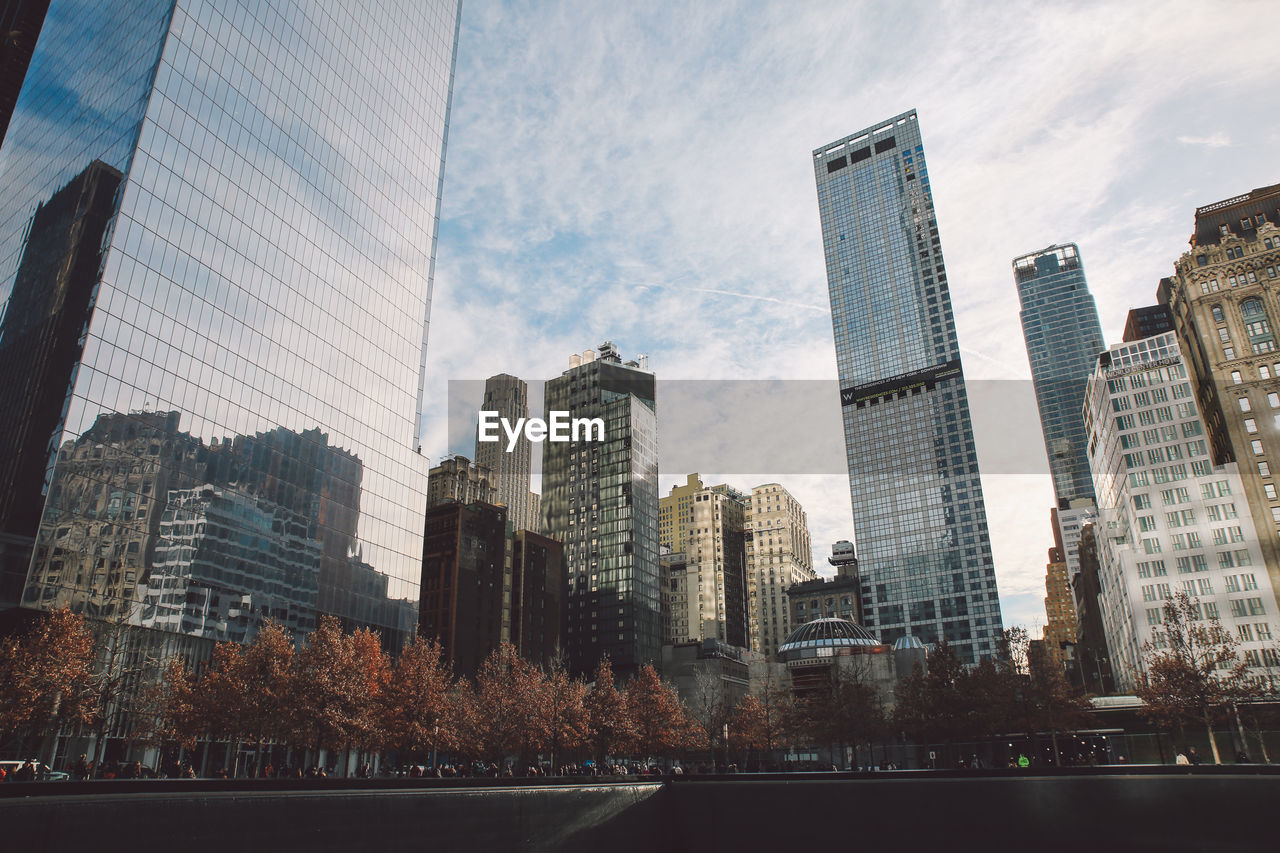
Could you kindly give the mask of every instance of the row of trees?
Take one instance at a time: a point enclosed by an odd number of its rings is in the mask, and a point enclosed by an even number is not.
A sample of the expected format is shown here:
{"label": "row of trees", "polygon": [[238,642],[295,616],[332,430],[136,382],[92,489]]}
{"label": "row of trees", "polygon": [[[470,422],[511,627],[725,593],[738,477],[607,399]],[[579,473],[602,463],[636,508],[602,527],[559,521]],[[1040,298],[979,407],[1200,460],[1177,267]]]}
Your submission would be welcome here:
{"label": "row of trees", "polygon": [[[553,762],[624,755],[655,756],[702,750],[762,752],[801,746],[867,746],[904,739],[920,743],[951,744],[1015,733],[1062,733],[1090,726],[1089,704],[1072,691],[1061,671],[1043,656],[1029,655],[1025,629],[1007,631],[1001,660],[964,666],[946,642],[938,643],[928,662],[899,684],[892,713],[865,666],[844,666],[828,687],[801,700],[772,680],[734,706],[727,702],[718,678],[706,672],[698,678],[688,707],[651,667],[644,667],[620,690],[605,659],[590,683],[570,676],[561,661],[540,670],[504,644],[488,657],[475,680],[456,678],[436,644],[418,637],[393,661],[368,629],[345,633],[335,619],[325,618],[300,648],[280,625],[268,624],[248,646],[223,642],[196,672],[180,657],[149,661],[130,651],[118,632],[93,633],[80,616],[63,609],[37,621],[25,635],[6,638],[0,646],[0,737],[50,749],[55,733],[114,735],[135,741],[175,744],[190,749],[203,741],[247,745],[260,756],[270,744],[315,751],[394,751],[404,757],[437,753],[489,762],[548,755]],[[1184,738],[1187,725],[1204,725],[1210,730],[1262,694],[1239,658],[1233,638],[1215,623],[1199,621],[1193,601],[1183,596],[1167,603],[1162,647],[1147,647],[1148,668],[1138,690],[1150,719]]]}
{"label": "row of trees", "polygon": [[[436,753],[500,763],[512,755],[523,761],[548,755],[553,764],[569,758],[629,755],[658,756],[705,747],[706,733],[652,666],[644,666],[619,690],[608,659],[602,660],[591,684],[570,676],[561,660],[539,669],[505,643],[487,657],[474,681],[454,676],[437,643],[417,637],[392,661],[375,633],[365,629],[345,633],[336,619],[325,617],[300,649],[281,626],[269,623],[250,644],[220,643],[198,672],[179,656],[165,661],[150,685],[133,685],[126,736],[135,741],[193,748],[202,741],[247,745],[260,757],[272,743],[303,750],[378,752],[392,749],[407,757]],[[6,740],[46,739],[59,731],[92,734],[114,699],[99,676],[105,651],[80,616],[63,609],[42,620],[24,635],[7,639],[0,648],[0,735]]]}

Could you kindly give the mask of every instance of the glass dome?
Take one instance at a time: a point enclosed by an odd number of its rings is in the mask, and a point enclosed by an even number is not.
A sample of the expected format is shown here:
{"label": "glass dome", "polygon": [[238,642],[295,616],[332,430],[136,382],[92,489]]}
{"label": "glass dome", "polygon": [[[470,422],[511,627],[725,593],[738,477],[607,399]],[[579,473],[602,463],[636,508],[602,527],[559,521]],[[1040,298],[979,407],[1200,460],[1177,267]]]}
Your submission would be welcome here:
{"label": "glass dome", "polygon": [[865,648],[881,645],[878,639],[863,627],[847,619],[835,618],[822,618],[804,624],[795,629],[778,649],[778,660],[785,662],[804,659],[834,656],[838,654],[837,649],[858,647]]}

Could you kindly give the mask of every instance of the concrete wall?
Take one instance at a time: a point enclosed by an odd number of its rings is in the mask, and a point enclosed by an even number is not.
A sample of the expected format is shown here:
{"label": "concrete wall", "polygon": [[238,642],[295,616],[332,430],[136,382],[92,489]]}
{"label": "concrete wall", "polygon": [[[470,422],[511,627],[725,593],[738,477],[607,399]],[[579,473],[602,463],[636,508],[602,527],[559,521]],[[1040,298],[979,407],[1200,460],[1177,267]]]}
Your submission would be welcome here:
{"label": "concrete wall", "polygon": [[392,780],[339,788],[337,780],[292,791],[273,783],[157,782],[0,784],[0,818],[6,850],[179,850],[183,853],[233,849],[287,851],[417,850],[436,849],[511,850],[704,851],[710,849],[791,850],[821,842],[904,850],[1027,847],[1039,850],[1139,849],[1222,851],[1272,849],[1277,839],[1274,809],[1280,790],[1280,769],[1197,768],[1194,772],[1151,772],[1136,768],[1088,774],[1064,771],[1054,776],[995,773],[794,774],[790,776],[696,777],[657,782],[483,785],[484,779],[408,788]]}

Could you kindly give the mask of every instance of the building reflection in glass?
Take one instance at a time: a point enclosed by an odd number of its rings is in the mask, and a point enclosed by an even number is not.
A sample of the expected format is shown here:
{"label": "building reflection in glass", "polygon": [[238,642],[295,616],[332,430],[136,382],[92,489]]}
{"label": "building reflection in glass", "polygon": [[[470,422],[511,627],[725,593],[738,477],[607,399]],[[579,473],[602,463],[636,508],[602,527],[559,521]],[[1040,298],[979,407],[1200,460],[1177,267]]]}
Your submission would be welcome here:
{"label": "building reflection in glass", "polygon": [[65,443],[58,453],[24,603],[42,609],[68,605],[93,617],[220,640],[248,641],[268,618],[301,635],[313,630],[318,612],[334,614],[350,625],[373,625],[385,630],[390,645],[411,633],[417,610],[412,600],[390,598],[390,579],[362,560],[356,536],[362,464],[353,454],[327,444],[328,435],[313,429],[298,434],[284,430],[205,443],[181,430],[179,412],[104,414],[78,439]]}
{"label": "building reflection in glass", "polygon": [[[5,384],[31,380],[33,400],[17,415],[20,465],[0,472],[21,519],[0,529],[11,598],[38,608],[70,603],[91,615],[214,638],[244,638],[268,615],[303,630],[321,612],[380,629],[392,646],[414,625],[420,575],[427,461],[418,453],[425,343],[459,7],[456,0],[414,2],[224,3],[207,0],[52,0],[0,156],[0,345],[18,338],[15,323],[49,292],[49,277],[27,291],[20,275],[74,252],[86,271],[76,296],[39,309],[63,336],[67,357],[34,381],[37,366],[10,347],[0,364]],[[92,185],[92,215],[53,217],[67,187]]]}

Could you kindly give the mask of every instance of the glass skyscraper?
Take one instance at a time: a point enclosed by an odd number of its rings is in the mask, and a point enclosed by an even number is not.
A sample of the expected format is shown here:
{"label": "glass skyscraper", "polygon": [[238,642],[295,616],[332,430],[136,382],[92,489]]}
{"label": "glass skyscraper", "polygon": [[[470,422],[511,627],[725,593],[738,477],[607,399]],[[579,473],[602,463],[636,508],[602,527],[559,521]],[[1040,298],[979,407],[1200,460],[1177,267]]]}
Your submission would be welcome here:
{"label": "glass skyscraper", "polygon": [[1077,244],[1059,244],[1014,259],[1013,270],[1021,307],[1020,315],[1058,508],[1066,511],[1074,501],[1094,498],[1094,488],[1089,466],[1083,411],[1085,388],[1104,345],[1095,302],[1089,291]]}
{"label": "glass skyscraper", "polygon": [[995,654],[1002,622],[966,390],[925,159],[916,113],[910,110],[813,151],[838,366],[858,558],[863,580],[865,621],[887,644],[908,633],[929,644],[944,636],[965,662]]}
{"label": "glass skyscraper", "polygon": [[658,520],[658,470],[655,378],[639,360],[623,363],[612,343],[605,342],[598,350],[571,357],[571,368],[545,384],[545,412],[569,412],[571,418],[602,418],[605,424],[603,441],[545,442],[543,448],[541,519],[543,535],[562,542],[568,574],[563,645],[572,671],[589,676],[603,654],[609,655],[615,676],[624,679],[646,663],[661,664],[662,631]]}
{"label": "glass skyscraper", "polygon": [[390,646],[416,624],[427,466],[419,447],[424,358],[459,12],[458,0],[325,0],[53,0],[0,154],[0,375],[6,395],[0,514],[7,600],[40,609],[68,604],[92,616],[209,640],[246,639],[268,617],[305,632],[322,612],[381,629]]}

